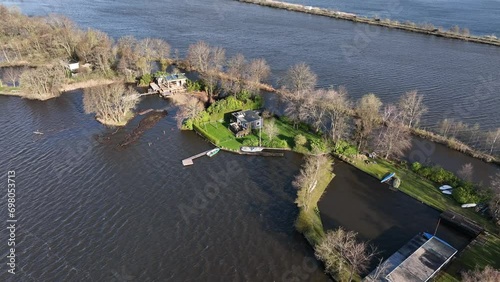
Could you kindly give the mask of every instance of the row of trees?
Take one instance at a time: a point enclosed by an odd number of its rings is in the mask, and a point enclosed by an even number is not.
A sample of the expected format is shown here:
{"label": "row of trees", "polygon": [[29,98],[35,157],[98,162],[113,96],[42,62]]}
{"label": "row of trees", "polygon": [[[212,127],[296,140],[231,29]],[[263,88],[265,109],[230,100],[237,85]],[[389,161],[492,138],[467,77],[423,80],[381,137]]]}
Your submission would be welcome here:
{"label": "row of trees", "polygon": [[255,94],[259,91],[261,83],[269,77],[270,73],[270,68],[265,59],[259,58],[248,61],[242,54],[238,54],[226,60],[226,52],[224,48],[211,46],[202,40],[189,46],[186,61],[188,68],[199,71],[204,82],[207,93],[212,101],[219,92],[218,90],[223,90],[227,93],[232,94],[237,94],[244,91]]}
{"label": "row of trees", "polygon": [[[159,61],[163,70],[165,69],[169,61],[171,46],[162,39],[152,38],[146,38],[139,40],[129,36],[118,39],[116,42],[105,33],[94,29],[82,30],[76,27],[74,23],[65,17],[54,15],[47,17],[31,17],[21,14],[18,10],[0,5],[0,16],[2,20],[0,27],[0,63],[5,63],[10,65],[25,64],[41,66],[36,70],[23,75],[19,81],[24,93],[28,93],[31,98],[57,96],[59,90],[55,87],[63,81],[66,73],[59,68],[62,62],[77,61],[90,64],[92,69],[100,74],[107,76],[121,75],[130,81],[143,74],[150,73],[154,61]],[[39,76],[50,73],[50,77],[61,76],[56,79],[43,79]]]}
{"label": "row of trees", "polygon": [[491,155],[497,155],[500,151],[500,127],[498,128],[487,131],[481,130],[480,125],[478,124],[470,125],[466,123],[452,119],[444,119],[439,122],[437,130],[439,134],[447,138],[455,139],[476,149],[487,153]]}
{"label": "row of trees", "polygon": [[422,101],[423,97],[415,91],[411,91],[404,94],[397,105],[389,104],[384,106],[380,99],[373,93],[366,94],[362,98],[355,102],[350,99],[344,87],[325,89],[315,89],[317,78],[307,65],[301,63],[290,68],[282,80],[282,87],[279,92],[285,105],[285,114],[297,124],[301,122],[308,123],[318,132],[322,132],[337,146],[343,140],[351,139],[356,143],[358,150],[373,148],[382,153],[385,158],[402,155],[405,149],[410,146],[410,134],[409,129],[418,125],[421,117],[427,110]]}

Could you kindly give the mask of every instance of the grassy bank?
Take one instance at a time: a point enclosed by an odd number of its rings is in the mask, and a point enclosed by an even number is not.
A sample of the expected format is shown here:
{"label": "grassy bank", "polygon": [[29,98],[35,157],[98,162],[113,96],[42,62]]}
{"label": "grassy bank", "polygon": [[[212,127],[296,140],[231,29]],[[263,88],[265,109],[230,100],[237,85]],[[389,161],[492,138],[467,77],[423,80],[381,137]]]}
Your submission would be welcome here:
{"label": "grassy bank", "polygon": [[412,134],[417,136],[431,141],[437,143],[442,144],[446,146],[451,149],[455,150],[486,162],[492,162],[490,163],[500,164],[500,160],[495,156],[490,155],[479,151],[474,149],[467,145],[454,138],[450,138],[428,131],[420,129],[412,129]]}
{"label": "grassy bank", "polygon": [[477,213],[472,209],[464,209],[459,206],[453,198],[449,195],[442,194],[438,188],[438,185],[430,181],[419,176],[408,169],[396,165],[388,161],[380,159],[377,159],[377,163],[373,164],[365,164],[363,160],[358,159],[350,162],[354,166],[380,180],[387,172],[396,172],[396,175],[401,179],[401,183],[399,190],[420,201],[440,211],[451,210],[467,217],[475,221],[489,231],[495,233],[497,230],[496,226],[490,221]]}
{"label": "grassy bank", "polygon": [[[235,151],[239,151],[241,146],[258,146],[259,133],[256,129],[250,134],[241,138],[236,138],[234,133],[229,130],[229,120],[222,120],[220,121],[212,121],[196,123],[193,123],[193,129],[217,146],[227,150]],[[291,125],[279,119],[274,119],[274,122],[278,131],[277,136],[271,140],[263,131],[261,134],[263,145],[270,144],[272,145],[267,147],[290,149],[302,153],[306,153],[312,150],[311,144],[323,144],[323,140],[318,136],[302,129],[296,129]],[[294,137],[300,134],[306,137],[308,145],[305,147],[295,146]],[[270,121],[270,119],[265,119],[264,124]]]}
{"label": "grassy bank", "polygon": [[442,194],[437,187],[438,185],[426,179],[422,178],[408,169],[396,165],[386,160],[379,160],[374,164],[366,164],[361,160],[351,160],[350,164],[380,180],[387,172],[392,171],[401,179],[401,184],[399,190],[424,203],[441,211],[447,210],[451,210],[467,217],[475,221],[485,228],[488,232],[480,236],[470,245],[463,251],[459,255],[443,272],[438,275],[436,281],[459,281],[461,271],[466,270],[473,269],[477,266],[483,267],[489,265],[500,269],[500,238],[495,235],[498,229],[491,221],[478,214],[472,209],[464,209],[460,207],[450,195]]}
{"label": "grassy bank", "polygon": [[20,91],[20,87],[14,87],[4,86],[0,86],[0,95],[18,96],[21,96]]}
{"label": "grassy bank", "polygon": [[441,37],[456,39],[478,43],[500,46],[500,40],[493,36],[476,36],[467,34],[463,34],[439,29],[433,26],[417,25],[414,23],[402,23],[388,19],[370,18],[348,13],[321,8],[302,5],[278,1],[266,0],[237,0],[241,2],[255,4],[263,6],[310,14],[351,21],[354,22],[367,24],[397,29]]}

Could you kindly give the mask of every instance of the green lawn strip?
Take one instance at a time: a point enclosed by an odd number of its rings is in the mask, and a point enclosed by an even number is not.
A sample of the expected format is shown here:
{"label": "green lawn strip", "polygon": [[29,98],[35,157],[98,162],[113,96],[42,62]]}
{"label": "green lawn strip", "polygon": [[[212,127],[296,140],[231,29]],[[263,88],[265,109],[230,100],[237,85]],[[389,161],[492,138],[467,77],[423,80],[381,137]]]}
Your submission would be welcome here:
{"label": "green lawn strip", "polygon": [[459,254],[459,255],[442,273],[436,280],[441,282],[450,281],[460,281],[460,273],[465,270],[472,270],[476,268],[476,266],[483,268],[488,265],[500,270],[500,238],[491,234],[486,234],[484,235],[480,235],[475,241]]}
{"label": "green lawn strip", "polygon": [[0,87],[0,92],[8,94],[11,93],[15,93],[19,91],[20,91],[21,88],[19,87],[2,86],[0,86]]}
{"label": "green lawn strip", "polygon": [[[229,121],[219,122],[221,121],[213,121],[209,122],[194,122],[194,129],[214,144],[223,148],[235,151],[239,151],[245,139],[254,137],[258,138],[258,133],[254,131],[253,133],[246,137],[240,138],[236,138],[233,132],[231,132],[228,128]],[[277,119],[275,119],[275,123],[278,129],[277,139],[286,141],[289,149],[294,149],[294,137],[299,134],[303,135],[307,138],[309,143],[313,140],[317,142],[321,142],[321,138],[313,134],[303,130],[292,128],[294,127]],[[267,136],[263,131],[262,136],[262,142],[268,140]]]}
{"label": "green lawn strip", "polygon": [[351,163],[356,167],[380,180],[387,172],[396,172],[396,174],[401,180],[400,190],[414,198],[424,203],[441,211],[451,210],[467,217],[475,221],[489,231],[495,234],[496,230],[494,224],[484,217],[478,214],[472,209],[462,209],[450,195],[442,194],[438,188],[438,185],[426,179],[420,177],[410,170],[398,167],[387,161],[379,159],[376,164],[365,164],[363,161],[357,160]]}
{"label": "green lawn strip", "polygon": [[481,235],[479,241],[484,243],[477,243],[467,248],[461,253],[457,259],[453,260],[449,267],[436,278],[437,281],[459,281],[459,274],[461,270],[474,269],[476,265],[482,267],[490,265],[496,268],[500,268],[500,238],[494,235],[496,228],[490,221],[478,214],[472,209],[464,209],[459,206],[451,196],[442,194],[435,184],[428,180],[422,178],[411,171],[402,168],[398,168],[394,165],[384,160],[377,160],[377,164],[366,164],[358,160],[351,163],[356,167],[380,180],[386,173],[391,171],[396,172],[396,175],[401,178],[401,186],[398,188],[405,193],[418,200],[442,211],[447,210],[452,210],[469,218],[475,221],[491,233],[485,235]]}

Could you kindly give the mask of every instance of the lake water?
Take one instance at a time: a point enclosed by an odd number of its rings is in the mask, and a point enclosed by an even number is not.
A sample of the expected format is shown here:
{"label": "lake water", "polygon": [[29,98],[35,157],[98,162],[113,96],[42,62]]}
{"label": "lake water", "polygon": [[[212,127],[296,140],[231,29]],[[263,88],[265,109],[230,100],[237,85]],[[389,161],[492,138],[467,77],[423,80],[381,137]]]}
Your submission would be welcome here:
{"label": "lake water", "polygon": [[[0,123],[2,127],[0,142],[0,171],[16,170],[18,227],[18,275],[14,278],[1,271],[0,281],[287,281],[297,278],[308,281],[326,281],[321,265],[315,261],[312,249],[292,225],[298,212],[294,204],[295,192],[291,183],[302,162],[300,155],[289,153],[283,158],[263,158],[239,156],[223,152],[212,158],[196,159],[194,167],[182,168],[180,160],[212,147],[192,132],[180,132],[175,127],[175,109],[167,102],[154,97],[145,98],[138,109],[167,107],[169,114],[135,144],[120,151],[115,146],[139,123],[140,117],[115,134],[83,113],[81,91],[74,91],[55,99],[43,102],[0,96]],[[416,88],[425,93],[430,109],[428,121],[447,114],[492,127],[498,125],[497,109],[500,101],[498,96],[484,92],[475,100],[485,102],[462,110],[461,105],[466,105],[480,78],[498,77],[499,48],[384,29],[379,29],[366,48],[358,44],[360,52],[350,57],[343,56],[340,50],[343,43],[349,42],[360,25],[228,1],[193,1],[149,1],[139,7],[137,1],[45,1],[1,2],[18,5],[29,14],[63,13],[83,26],[102,29],[115,37],[126,35],[162,37],[181,50],[185,50],[188,44],[201,39],[226,47],[229,53],[242,52],[249,57],[265,57],[273,67],[274,80],[296,61],[307,61],[320,76],[321,86],[345,84],[355,97],[373,90],[387,101],[393,101],[403,91]],[[437,215],[423,207],[420,217],[425,226],[433,226]],[[360,228],[363,234],[376,234],[378,229],[362,228],[354,219],[349,228]],[[379,241],[381,248],[391,248],[385,239]],[[3,227],[0,235],[4,238],[8,235]],[[359,177],[360,185],[369,180]],[[395,215],[398,223],[406,219]],[[44,135],[32,134],[39,129]],[[6,203],[5,193],[0,200]]]}
{"label": "lake water", "polygon": [[[500,48],[496,47],[406,32],[274,9],[227,0],[148,1],[140,5],[135,1],[100,1],[50,0],[42,2],[28,0],[24,1],[0,1],[5,4],[19,6],[23,12],[34,15],[46,15],[52,13],[64,14],[74,20],[82,27],[91,27],[101,29],[115,38],[126,35],[133,35],[137,37],[162,37],[183,54],[189,45],[199,40],[204,40],[212,44],[225,47],[230,55],[240,52],[249,58],[264,57],[272,67],[274,84],[281,77],[289,66],[302,61],[308,63],[318,75],[319,86],[345,85],[352,97],[356,99],[369,92],[376,93],[385,103],[396,102],[402,93],[415,89],[425,96],[424,102],[430,108],[423,121],[423,126],[432,127],[441,119],[452,118],[472,124],[478,123],[484,128],[495,128],[500,126],[500,120],[497,114],[500,107]],[[490,26],[500,26],[489,22]]]}
{"label": "lake water", "polygon": [[465,28],[469,28],[472,34],[479,35],[489,35],[493,34],[500,35],[500,0],[393,0],[386,1],[382,0],[359,1],[341,0],[286,0],[288,2],[338,10],[365,16],[377,16],[402,21],[408,20],[417,23],[431,23],[436,26],[441,26],[447,29],[455,25]]}

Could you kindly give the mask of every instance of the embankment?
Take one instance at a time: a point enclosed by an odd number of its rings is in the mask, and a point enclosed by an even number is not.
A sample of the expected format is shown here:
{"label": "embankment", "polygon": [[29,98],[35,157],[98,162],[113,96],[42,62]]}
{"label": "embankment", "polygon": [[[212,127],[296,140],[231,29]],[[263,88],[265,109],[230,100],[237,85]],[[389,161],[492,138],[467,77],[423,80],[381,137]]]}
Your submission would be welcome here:
{"label": "embankment", "polygon": [[412,23],[402,23],[388,19],[371,18],[360,16],[355,14],[332,10],[323,8],[307,6],[279,1],[267,0],[237,0],[246,3],[255,4],[268,7],[316,15],[355,22],[396,29],[447,38],[462,40],[472,42],[497,46],[500,46],[500,39],[493,36],[477,36],[466,34],[462,34],[431,27],[419,26]]}

